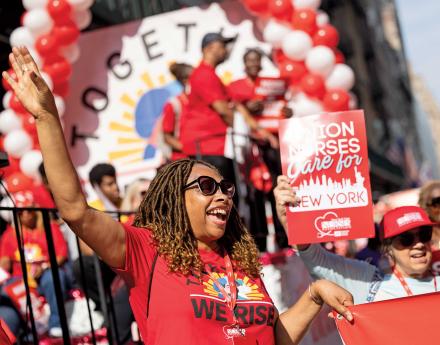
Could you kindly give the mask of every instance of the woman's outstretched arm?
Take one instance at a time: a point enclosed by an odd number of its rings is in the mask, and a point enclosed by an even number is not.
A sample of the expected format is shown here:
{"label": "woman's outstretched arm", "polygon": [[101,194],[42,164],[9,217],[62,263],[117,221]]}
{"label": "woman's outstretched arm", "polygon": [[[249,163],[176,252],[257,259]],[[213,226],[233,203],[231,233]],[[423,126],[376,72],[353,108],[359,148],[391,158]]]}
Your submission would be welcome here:
{"label": "woman's outstretched arm", "polygon": [[85,196],[82,191],[78,176],[69,155],[53,95],[41,76],[37,66],[26,47],[14,47],[9,57],[10,62],[17,77],[17,82],[5,71],[2,75],[11,86],[17,97],[28,112],[34,116],[45,169],[53,196],[62,218],[66,221],[74,232],[102,258],[109,266],[121,268],[125,261],[125,232],[122,226],[108,215],[88,207]]}
{"label": "woman's outstretched arm", "polygon": [[353,305],[353,297],[348,291],[329,281],[323,280],[318,280],[310,285],[309,290],[304,293],[296,303],[285,312],[281,314],[276,324],[275,331],[276,345],[295,345],[299,343],[305,334],[313,320],[321,309],[321,306],[325,303],[335,310],[349,321],[352,321],[353,317],[347,307]]}

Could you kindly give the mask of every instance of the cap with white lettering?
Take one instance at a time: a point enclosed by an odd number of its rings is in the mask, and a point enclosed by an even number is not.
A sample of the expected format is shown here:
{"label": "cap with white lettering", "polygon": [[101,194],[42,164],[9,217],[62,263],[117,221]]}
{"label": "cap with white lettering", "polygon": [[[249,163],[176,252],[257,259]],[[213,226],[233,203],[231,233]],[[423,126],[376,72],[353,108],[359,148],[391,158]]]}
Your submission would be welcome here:
{"label": "cap with white lettering", "polygon": [[427,226],[433,226],[438,224],[431,221],[425,211],[421,208],[417,206],[402,206],[389,211],[384,215],[380,226],[381,234],[382,238],[389,238],[395,236],[399,234],[418,227]]}

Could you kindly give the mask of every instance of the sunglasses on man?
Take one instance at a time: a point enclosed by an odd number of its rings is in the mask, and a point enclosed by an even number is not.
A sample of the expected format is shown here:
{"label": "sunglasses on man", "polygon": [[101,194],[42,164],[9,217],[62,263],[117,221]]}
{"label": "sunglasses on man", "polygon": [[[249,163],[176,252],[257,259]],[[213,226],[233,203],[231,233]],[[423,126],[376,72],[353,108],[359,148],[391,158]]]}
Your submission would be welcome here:
{"label": "sunglasses on man", "polygon": [[209,196],[214,195],[219,187],[223,194],[225,194],[228,198],[232,198],[235,193],[235,185],[231,182],[223,179],[222,181],[218,182],[211,177],[207,176],[200,176],[195,180],[189,183],[183,187],[184,191],[192,186],[197,185],[200,191],[204,195]]}
{"label": "sunglasses on man", "polygon": [[396,236],[394,239],[398,241],[401,246],[406,247],[410,247],[419,242],[423,243],[427,243],[431,241],[432,235],[432,227],[422,227],[417,233],[409,232],[405,232]]}

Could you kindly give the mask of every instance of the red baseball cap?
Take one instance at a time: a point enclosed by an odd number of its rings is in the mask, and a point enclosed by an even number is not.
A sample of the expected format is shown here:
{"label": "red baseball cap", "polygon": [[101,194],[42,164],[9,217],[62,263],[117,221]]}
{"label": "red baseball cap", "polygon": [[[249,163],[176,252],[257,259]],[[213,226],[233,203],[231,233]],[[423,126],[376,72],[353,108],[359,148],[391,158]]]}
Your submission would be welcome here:
{"label": "red baseball cap", "polygon": [[27,190],[23,191],[20,191],[16,193],[12,194],[15,202],[16,207],[29,207],[34,206],[34,195],[31,191]]}
{"label": "red baseball cap", "polygon": [[423,226],[433,226],[438,224],[433,222],[429,218],[426,212],[421,208],[417,206],[403,206],[391,210],[386,213],[383,217],[380,227],[381,233],[381,238],[389,238],[412,229]]}

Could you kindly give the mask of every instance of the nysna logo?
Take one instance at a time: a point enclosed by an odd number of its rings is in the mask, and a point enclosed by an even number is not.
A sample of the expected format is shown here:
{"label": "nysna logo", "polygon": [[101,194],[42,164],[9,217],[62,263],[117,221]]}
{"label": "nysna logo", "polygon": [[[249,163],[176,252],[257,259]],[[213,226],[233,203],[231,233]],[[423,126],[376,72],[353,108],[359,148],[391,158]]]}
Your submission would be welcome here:
{"label": "nysna logo", "polygon": [[414,222],[423,221],[423,219],[422,215],[418,212],[413,212],[411,213],[407,213],[397,219],[397,223],[399,227],[409,224]]}
{"label": "nysna logo", "polygon": [[352,227],[351,226],[351,218],[347,217],[340,217],[334,212],[328,212],[321,216],[316,218],[314,223],[315,227],[318,232],[316,237],[320,238],[328,236],[329,237],[340,237],[347,236]]}

